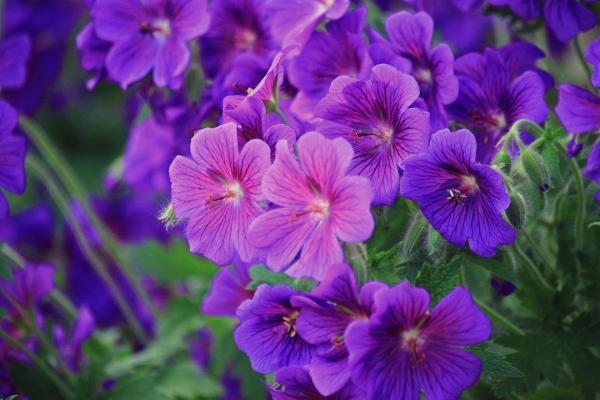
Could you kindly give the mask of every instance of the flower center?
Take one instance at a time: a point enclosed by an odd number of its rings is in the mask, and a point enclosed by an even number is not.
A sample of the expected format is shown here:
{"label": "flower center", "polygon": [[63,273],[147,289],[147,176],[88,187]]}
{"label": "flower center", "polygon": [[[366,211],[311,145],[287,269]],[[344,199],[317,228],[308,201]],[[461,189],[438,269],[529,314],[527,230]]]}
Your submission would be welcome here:
{"label": "flower center", "polygon": [[244,50],[248,50],[248,51],[253,49],[257,40],[257,34],[253,31],[249,29],[242,28],[238,30],[236,37],[236,41],[237,47]]}
{"label": "flower center", "polygon": [[489,123],[498,130],[503,130],[507,125],[507,121],[506,117],[504,113],[500,111],[496,111],[491,114],[489,118],[490,119]]}
{"label": "flower center", "polygon": [[238,201],[240,200],[243,195],[244,194],[241,186],[239,182],[235,181],[230,183],[226,186],[226,197],[233,200]]}
{"label": "flower center", "polygon": [[424,85],[431,84],[433,80],[432,78],[432,74],[429,68],[424,68],[418,67],[413,70],[413,75],[417,81],[420,85]]}
{"label": "flower center", "polygon": [[291,337],[295,337],[297,333],[295,325],[299,312],[298,310],[294,310],[289,316],[286,316],[281,319],[283,319],[283,323],[287,330],[287,334]]}
{"label": "flower center", "polygon": [[307,207],[307,211],[311,213],[317,220],[322,220],[328,217],[330,213],[330,202],[322,198],[318,198]]}
{"label": "flower center", "polygon": [[476,177],[471,175],[464,175],[461,180],[459,186],[456,188],[447,189],[448,197],[445,199],[453,203],[462,205],[468,197],[468,195],[473,193],[479,189],[477,182]]}
{"label": "flower center", "polygon": [[414,361],[418,362],[422,362],[424,359],[424,355],[421,349],[426,340],[422,337],[420,328],[415,327],[406,331],[402,332],[402,336],[401,343],[403,350],[410,353]]}
{"label": "flower center", "polygon": [[159,39],[163,39],[171,35],[172,31],[170,21],[164,18],[160,18],[155,20],[151,23],[143,22],[141,24],[141,29],[142,33],[152,34],[155,38]]}

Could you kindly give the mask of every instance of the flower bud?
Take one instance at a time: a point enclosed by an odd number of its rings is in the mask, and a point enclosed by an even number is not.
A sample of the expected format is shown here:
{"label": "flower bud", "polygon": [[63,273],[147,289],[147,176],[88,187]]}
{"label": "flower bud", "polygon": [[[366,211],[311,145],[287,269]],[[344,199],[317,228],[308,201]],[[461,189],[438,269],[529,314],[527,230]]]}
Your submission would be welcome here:
{"label": "flower bud", "polygon": [[528,179],[540,192],[544,192],[548,189],[549,177],[548,171],[541,156],[536,152],[526,148],[521,155],[521,164]]}
{"label": "flower bud", "polygon": [[517,229],[521,229],[525,224],[527,219],[528,213],[528,209],[527,202],[522,194],[514,191],[509,193],[510,199],[510,205],[506,211],[506,216],[509,222]]}
{"label": "flower bud", "polygon": [[510,172],[512,164],[512,160],[508,152],[503,149],[496,155],[494,159],[493,164],[503,171],[503,172],[508,173]]}

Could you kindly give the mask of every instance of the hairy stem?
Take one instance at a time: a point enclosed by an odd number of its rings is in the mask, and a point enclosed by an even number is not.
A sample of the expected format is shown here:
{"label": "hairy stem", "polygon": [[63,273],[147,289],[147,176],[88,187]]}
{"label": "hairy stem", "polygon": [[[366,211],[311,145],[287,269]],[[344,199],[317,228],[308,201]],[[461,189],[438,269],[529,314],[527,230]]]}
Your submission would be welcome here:
{"label": "hairy stem", "polygon": [[490,317],[493,321],[498,323],[505,327],[509,331],[520,336],[525,336],[525,332],[505,317],[478,299],[474,298],[474,302],[481,308],[484,313]]}

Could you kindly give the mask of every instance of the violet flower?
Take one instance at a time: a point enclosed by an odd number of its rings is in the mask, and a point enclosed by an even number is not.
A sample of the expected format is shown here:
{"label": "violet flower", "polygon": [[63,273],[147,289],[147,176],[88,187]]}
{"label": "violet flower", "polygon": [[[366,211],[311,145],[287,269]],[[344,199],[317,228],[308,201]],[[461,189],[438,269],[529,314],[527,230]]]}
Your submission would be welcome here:
{"label": "violet flower", "polygon": [[30,56],[31,48],[31,39],[26,35],[21,34],[3,39],[0,43],[0,88],[5,89],[17,89],[21,87],[25,84],[26,75],[27,71],[26,67]]}
{"label": "violet flower", "polygon": [[345,76],[339,77],[332,84],[328,94],[318,105],[314,115],[327,121],[320,128],[329,138],[341,137],[353,145],[354,156],[348,172],[368,178],[371,182],[374,194],[373,204],[393,204],[397,196],[400,176],[399,170],[407,157],[426,150],[430,134],[429,113],[417,108],[409,108],[419,96],[419,87],[414,78],[388,65],[381,64],[373,67],[370,80],[358,80]]}
{"label": "violet flower", "polygon": [[594,71],[592,72],[591,79],[592,84],[596,87],[600,87],[600,38],[598,38],[590,43],[585,53],[585,60],[594,66]]}
{"label": "violet flower", "polygon": [[593,132],[600,128],[600,98],[589,92],[576,86],[569,84],[562,84],[557,86],[558,94],[558,102],[555,109],[555,112],[559,120],[568,132],[575,135]]}
{"label": "violet flower", "polygon": [[225,267],[220,270],[214,278],[208,293],[204,299],[201,306],[201,310],[203,314],[214,316],[236,317],[236,311],[240,304],[253,297],[254,291],[246,289],[251,280],[249,273],[249,265],[241,262],[236,262],[233,266]]}
{"label": "violet flower", "polygon": [[377,291],[388,286],[378,282],[369,282],[360,289],[351,268],[345,264],[337,264],[329,267],[326,274],[319,285],[310,293],[297,296],[292,299],[292,304],[300,309],[296,325],[297,332],[308,342],[320,346],[320,351],[316,354],[308,368],[312,381],[321,395],[326,396],[332,395],[347,386],[350,381],[351,373],[348,363],[348,353],[344,343],[344,337],[347,327],[355,321],[367,319],[374,311],[374,296]]}
{"label": "violet flower", "polygon": [[[14,194],[24,194],[26,186],[25,161],[27,147],[27,143],[25,138],[12,133],[17,124],[18,118],[16,111],[7,103],[0,100],[0,170],[2,171],[0,175],[0,188]],[[9,210],[9,206],[4,194],[0,191],[0,218],[7,217]]]}
{"label": "violet flower", "polygon": [[[378,35],[373,35],[375,40],[370,51],[376,50],[380,56],[376,62],[391,64],[396,56],[407,59],[411,66],[408,72],[414,77],[419,85],[420,93],[426,104],[431,116],[431,129],[435,131],[448,127],[448,121],[445,106],[455,101],[458,95],[458,82],[454,74],[454,56],[449,46],[443,43],[430,49],[434,26],[432,18],[426,12],[420,12],[413,14],[403,11],[394,14],[387,18],[385,26],[391,42],[388,42]],[[387,54],[379,46],[389,46]]]}
{"label": "violet flower", "polygon": [[430,311],[430,299],[426,290],[402,282],[393,288],[380,290],[375,295],[375,314],[367,321],[359,321],[351,324],[346,333],[346,342],[350,355],[350,365],[354,381],[363,383],[367,390],[366,400],[392,399],[419,400],[423,391],[428,399],[458,399],[463,391],[477,381],[482,370],[482,362],[474,355],[462,347],[478,344],[488,339],[491,334],[491,322],[477,307],[467,289],[458,287],[445,297]]}
{"label": "violet flower", "polygon": [[68,338],[62,326],[55,325],[53,331],[53,338],[60,355],[63,359],[68,367],[73,372],[77,372],[82,363],[85,362],[85,358],[82,347],[84,342],[93,334],[95,327],[94,317],[88,308],[85,305],[80,307],[71,333]]}
{"label": "violet flower", "polygon": [[124,89],[153,70],[154,83],[160,87],[168,86],[174,89],[181,87],[183,75],[189,63],[190,53],[186,44],[204,33],[209,29],[209,17],[206,0],[165,0],[150,2],[138,0],[96,0],[92,9],[92,13],[95,29],[99,38],[113,43],[106,59],[106,66],[111,78],[119,82]]}
{"label": "violet flower", "polygon": [[341,390],[332,395],[324,396],[316,389],[306,368],[294,366],[282,368],[277,371],[275,375],[275,380],[276,384],[272,387],[269,387],[269,392],[273,400],[360,400],[364,399],[364,392],[357,386],[352,383],[350,383]]}
{"label": "violet flower", "polygon": [[516,236],[514,228],[502,218],[502,214],[509,206],[510,200],[503,183],[502,176],[489,166],[475,162],[477,146],[474,135],[465,129],[452,132],[446,129],[438,132],[432,136],[429,151],[415,156],[406,161],[400,189],[402,196],[416,202],[424,215],[431,224],[446,240],[457,246],[465,246],[467,240],[472,251],[483,257],[491,257],[495,255],[497,246],[513,244]]}
{"label": "violet flower", "polygon": [[176,157],[169,170],[172,186],[172,202],[175,215],[178,219],[187,220],[186,234],[191,252],[203,254],[217,264],[226,265],[232,262],[237,253],[243,261],[250,262],[256,258],[256,249],[248,242],[247,233],[251,222],[264,211],[259,203],[263,198],[260,186],[263,175],[270,163],[270,149],[265,142],[258,140],[251,140],[239,151],[236,125],[231,122],[215,128],[207,128],[200,131],[193,137],[191,144],[191,159],[180,156]]}
{"label": "violet flower", "polygon": [[340,139],[332,141],[325,139],[319,132],[311,132],[302,136],[297,143],[300,164],[297,162],[286,141],[278,141],[275,161],[267,171],[262,181],[262,190],[265,197],[276,206],[254,220],[248,232],[250,243],[265,252],[267,267],[279,272],[292,264],[285,272],[291,276],[320,279],[325,273],[329,265],[343,261],[343,253],[339,241],[358,242],[368,239],[374,227],[374,222],[369,208],[372,197],[371,189],[368,181],[362,177],[346,175],[352,156],[352,149],[348,143]]}
{"label": "violet flower", "polygon": [[305,341],[297,332],[296,326],[299,310],[290,303],[291,297],[300,293],[284,285],[269,286],[262,283],[257,289],[253,298],[241,304],[237,312],[240,322],[235,331],[235,341],[240,350],[247,354],[254,370],[260,373],[267,374],[283,367],[296,365],[300,366],[308,364],[312,359],[318,348]]}

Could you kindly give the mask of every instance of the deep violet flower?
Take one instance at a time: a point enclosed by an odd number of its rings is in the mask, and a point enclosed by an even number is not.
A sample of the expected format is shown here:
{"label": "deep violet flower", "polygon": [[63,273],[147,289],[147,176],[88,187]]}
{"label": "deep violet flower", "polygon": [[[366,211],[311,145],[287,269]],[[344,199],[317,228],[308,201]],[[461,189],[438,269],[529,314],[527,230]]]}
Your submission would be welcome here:
{"label": "deep violet flower", "polygon": [[[27,145],[25,138],[12,133],[17,124],[18,118],[16,111],[7,103],[0,100],[0,170],[2,171],[0,175],[0,188],[14,194],[23,194],[26,187],[26,176],[24,167]],[[0,218],[7,217],[9,210],[9,206],[4,194],[0,191]]]}
{"label": "deep violet flower", "polygon": [[27,35],[19,34],[0,41],[0,88],[5,89],[19,89],[25,82],[27,69],[26,68],[27,62],[30,56],[31,46],[31,41]]}
{"label": "deep violet flower", "polygon": [[113,43],[106,59],[106,64],[110,77],[120,83],[123,88],[144,77],[152,69],[154,82],[159,87],[179,88],[182,82],[182,76],[188,66],[190,55],[187,45],[189,41],[208,31],[209,23],[206,0],[164,0],[149,2],[138,0],[96,0],[92,10],[95,29],[99,38]]}
{"label": "deep violet flower", "polygon": [[74,372],[78,371],[81,364],[85,362],[85,358],[82,347],[84,342],[92,335],[95,328],[94,316],[86,306],[80,306],[72,331],[68,337],[63,327],[59,325],[55,325],[53,331],[53,338],[56,346],[61,356],[70,370]]}
{"label": "deep violet flower", "polygon": [[107,75],[106,66],[106,58],[111,48],[112,43],[108,41],[100,39],[97,34],[93,22],[87,24],[77,36],[76,39],[77,48],[79,53],[81,67],[85,70],[94,74],[86,83],[87,90],[92,90],[97,84],[97,83]]}
{"label": "deep violet flower", "polygon": [[340,75],[347,75],[354,78],[367,78],[370,72],[371,64],[367,49],[362,33],[364,27],[367,10],[363,7],[346,14],[340,19],[329,22],[326,26],[326,31],[317,31],[313,33],[300,54],[289,62],[288,75],[290,81],[299,91],[296,95],[291,106],[291,111],[303,119],[308,119],[312,118],[315,106],[327,93],[331,82]]}
{"label": "deep violet flower", "polygon": [[359,400],[364,399],[364,392],[357,386],[352,383],[348,384],[340,391],[328,396],[324,396],[316,389],[306,368],[294,366],[282,368],[277,371],[275,375],[275,380],[276,384],[272,387],[269,387],[269,392],[273,400]]}
{"label": "deep violet flower", "polygon": [[431,224],[446,240],[457,246],[464,246],[467,242],[474,253],[484,257],[491,257],[495,255],[497,246],[513,244],[516,235],[513,227],[502,218],[502,213],[510,205],[510,200],[502,181],[502,176],[490,167],[476,162],[476,152],[477,148],[475,137],[467,130],[452,132],[446,129],[433,134],[428,152],[417,155],[406,161],[400,189],[402,196],[414,201],[418,204],[423,214]]}
{"label": "deep violet flower", "polygon": [[224,267],[217,273],[212,282],[209,292],[204,299],[202,303],[201,310],[203,314],[214,316],[236,317],[236,313],[237,309],[241,303],[253,297],[253,291],[246,288],[251,281],[249,273],[249,265],[241,262],[237,262],[232,266]]}
{"label": "deep violet flower", "polygon": [[539,123],[544,122],[548,113],[548,108],[544,100],[545,86],[539,75],[533,71],[527,71],[513,79],[511,72],[501,54],[497,50],[486,49],[484,55],[468,54],[457,59],[455,65],[455,71],[460,83],[460,91],[457,101],[448,107],[449,114],[461,126],[470,129],[475,135],[477,142],[477,161],[487,163],[491,161],[498,151],[498,145],[513,124],[520,119],[526,119]]}
{"label": "deep violet flower", "polygon": [[[454,74],[454,56],[449,46],[443,43],[430,49],[434,26],[432,18],[426,12],[420,12],[413,14],[403,11],[392,15],[386,20],[385,26],[391,42],[388,42],[378,35],[373,35],[375,41],[369,52],[378,52],[379,58],[374,62],[392,64],[395,57],[401,57],[407,59],[410,63],[410,74],[418,81],[420,93],[426,104],[431,116],[431,129],[435,131],[448,127],[448,121],[445,106],[455,101],[458,95],[458,82]],[[390,48],[386,52],[382,47]]]}
{"label": "deep violet flower", "polygon": [[477,307],[467,289],[458,287],[445,297],[429,312],[430,299],[426,290],[402,282],[394,287],[378,291],[375,296],[376,313],[368,320],[353,323],[346,332],[346,342],[350,355],[350,363],[354,382],[364,383],[368,393],[366,400],[392,399],[419,400],[423,391],[428,399],[458,399],[463,391],[476,382],[482,370],[482,363],[476,356],[462,349],[463,346],[475,345],[488,339],[491,334],[491,322]]}
{"label": "deep violet flower", "polygon": [[490,284],[495,291],[498,296],[505,297],[510,295],[516,290],[516,286],[512,282],[508,280],[504,280],[493,276],[490,281]]}
{"label": "deep violet flower", "polygon": [[299,310],[291,305],[290,301],[291,297],[300,293],[287,286],[281,285],[270,286],[263,284],[257,288],[253,298],[241,304],[237,312],[240,322],[235,331],[235,342],[240,349],[247,354],[254,370],[260,373],[267,374],[283,367],[296,365],[300,366],[308,364],[316,352],[318,347],[307,342],[297,333],[296,324]]}
{"label": "deep violet flower", "polygon": [[210,329],[204,327],[199,329],[190,344],[190,348],[189,353],[192,360],[201,371],[205,371],[208,367],[212,358],[213,346],[213,335]]}
{"label": "deep violet flower", "polygon": [[210,28],[200,40],[202,47],[202,62],[208,77],[215,77],[219,71],[229,68],[235,58],[241,54],[250,53],[262,58],[270,58],[274,49],[265,12],[265,2],[261,0],[217,0],[212,3]]}
{"label": "deep violet flower", "polygon": [[[600,186],[600,142],[597,142],[592,149],[588,157],[587,162],[585,167],[582,171],[582,175],[588,179],[595,181]],[[597,192],[595,196],[596,200],[600,203],[600,192]]]}
{"label": "deep violet flower", "polygon": [[596,87],[600,87],[600,38],[598,38],[591,43],[586,50],[585,58],[588,62],[594,66],[594,70],[591,76],[591,80],[592,84]]}
{"label": "deep violet flower", "polygon": [[286,1],[274,0],[268,0],[267,5],[267,15],[271,16],[271,30],[272,36],[280,41],[282,49],[294,43],[301,47],[306,43],[317,24],[325,17],[334,20],[341,18],[346,12],[350,4],[350,0],[290,0]]}
{"label": "deep violet flower", "polygon": [[372,197],[371,189],[368,181],[362,177],[346,175],[353,154],[351,146],[342,139],[326,140],[319,132],[309,132],[298,139],[297,146],[300,164],[297,162],[286,141],[277,142],[275,161],[266,172],[262,181],[262,190],[265,198],[278,207],[266,212],[254,220],[248,233],[250,243],[266,252],[266,265],[277,272],[292,264],[286,272],[290,276],[320,279],[325,273],[328,266],[342,261],[343,253],[339,241],[360,242],[369,238],[375,224],[369,208]]}
{"label": "deep violet flower", "polygon": [[327,120],[320,129],[330,138],[341,137],[353,145],[354,156],[348,172],[368,178],[371,182],[374,194],[373,204],[392,204],[397,197],[400,175],[399,171],[406,157],[426,150],[430,134],[429,113],[417,108],[409,108],[419,96],[419,88],[414,78],[398,71],[389,65],[382,64],[373,67],[370,80],[359,80],[344,76],[338,78],[332,83],[328,95],[318,104],[315,115]]}
{"label": "deep violet flower", "polygon": [[266,109],[263,101],[255,97],[249,96],[245,98],[236,106],[227,107],[227,97],[224,103],[223,122],[235,122],[237,126],[238,140],[240,149],[252,139],[258,139],[267,143],[272,150],[272,154],[274,155],[276,143],[280,140],[286,140],[291,147],[296,143],[296,134],[292,128],[285,124],[281,124],[281,119],[274,113],[267,115]]}
{"label": "deep violet flower", "polygon": [[5,242],[17,249],[19,253],[29,260],[40,261],[48,258],[53,248],[55,231],[56,227],[52,207],[45,202],[42,202],[30,208],[23,210],[0,221],[0,242]]}
{"label": "deep violet flower", "polygon": [[351,268],[345,264],[337,264],[329,267],[319,286],[308,294],[297,296],[292,299],[292,304],[301,310],[296,323],[296,328],[299,334],[309,343],[322,346],[307,368],[314,385],[322,395],[329,396],[341,390],[350,382],[351,372],[348,365],[348,353],[344,344],[344,335],[347,327],[354,321],[367,319],[374,311],[374,294],[379,290],[388,286],[378,282],[369,282],[360,289]]}
{"label": "deep violet flower", "polygon": [[600,127],[600,98],[589,92],[576,86],[568,84],[562,84],[557,86],[558,92],[558,102],[555,111],[558,118],[567,131],[572,134],[582,134],[597,131]]}
{"label": "deep violet flower", "polygon": [[270,149],[265,142],[258,140],[251,140],[239,151],[238,146],[237,129],[234,123],[228,123],[215,128],[207,128],[200,131],[191,139],[191,159],[177,156],[171,165],[169,172],[172,185],[172,203],[176,218],[187,220],[186,235],[189,243],[190,251],[203,254],[217,264],[224,265],[231,263],[237,253],[243,261],[250,262],[256,257],[256,251],[248,241],[247,234],[250,223],[264,211],[259,203],[262,199],[260,184],[264,173],[270,163]]}
{"label": "deep violet flower", "polygon": [[551,33],[561,42],[566,43],[582,32],[592,29],[595,25],[596,19],[594,12],[581,3],[588,2],[594,2],[589,0],[582,1],[574,0],[547,0],[543,2],[539,0],[489,0],[490,4],[498,6],[508,5],[513,12],[520,17],[527,20],[534,19],[542,15]]}

